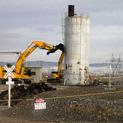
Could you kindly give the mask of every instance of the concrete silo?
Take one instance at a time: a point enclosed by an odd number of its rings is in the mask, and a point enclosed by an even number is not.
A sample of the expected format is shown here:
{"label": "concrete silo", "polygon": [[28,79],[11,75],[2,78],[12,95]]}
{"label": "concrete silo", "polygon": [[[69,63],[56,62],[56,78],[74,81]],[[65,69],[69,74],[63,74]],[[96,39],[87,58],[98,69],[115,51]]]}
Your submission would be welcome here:
{"label": "concrete silo", "polygon": [[68,8],[68,14],[65,18],[64,23],[64,35],[65,53],[65,63],[64,68],[65,72],[64,79],[65,77],[64,81],[65,85],[84,85],[88,83],[88,75],[87,73],[89,65],[89,43],[90,25],[90,20],[88,16],[79,16],[75,14],[74,13],[74,7],[73,5],[69,5]]}

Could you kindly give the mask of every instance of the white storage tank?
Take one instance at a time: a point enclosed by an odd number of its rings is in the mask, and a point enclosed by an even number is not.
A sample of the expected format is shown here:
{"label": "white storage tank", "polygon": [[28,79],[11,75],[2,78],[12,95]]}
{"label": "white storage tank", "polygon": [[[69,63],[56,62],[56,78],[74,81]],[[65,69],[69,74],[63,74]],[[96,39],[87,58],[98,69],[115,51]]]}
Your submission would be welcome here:
{"label": "white storage tank", "polygon": [[89,43],[90,25],[90,20],[88,16],[78,16],[74,14],[74,7],[73,5],[69,5],[68,8],[68,16],[65,17],[64,37],[65,51],[65,66],[64,71],[65,69],[64,80],[64,84],[67,85],[83,85],[88,84],[88,76],[89,58]]}

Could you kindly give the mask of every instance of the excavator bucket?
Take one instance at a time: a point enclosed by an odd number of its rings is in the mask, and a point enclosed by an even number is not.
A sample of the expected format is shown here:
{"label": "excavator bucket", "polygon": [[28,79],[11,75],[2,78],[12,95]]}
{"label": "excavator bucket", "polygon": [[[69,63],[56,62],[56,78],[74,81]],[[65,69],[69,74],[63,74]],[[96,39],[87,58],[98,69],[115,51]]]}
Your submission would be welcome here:
{"label": "excavator bucket", "polygon": [[47,55],[51,54],[49,53],[54,53],[55,51],[60,50],[63,52],[64,52],[64,46],[61,42],[60,44],[56,45],[54,49],[52,49],[46,53],[48,54]]}

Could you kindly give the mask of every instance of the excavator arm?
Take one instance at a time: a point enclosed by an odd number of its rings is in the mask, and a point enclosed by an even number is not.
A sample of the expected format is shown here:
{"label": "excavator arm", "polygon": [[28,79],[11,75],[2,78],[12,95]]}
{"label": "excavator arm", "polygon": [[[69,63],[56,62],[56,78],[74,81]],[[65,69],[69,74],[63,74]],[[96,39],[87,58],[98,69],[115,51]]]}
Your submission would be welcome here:
{"label": "excavator arm", "polygon": [[58,49],[62,51],[62,52],[59,58],[57,67],[57,71],[52,71],[51,76],[52,77],[48,79],[50,80],[54,80],[55,79],[59,80],[63,78],[62,64],[63,63],[64,55],[64,45],[60,43],[59,45],[56,45],[56,49]]}
{"label": "excavator arm", "polygon": [[22,70],[23,67],[22,66],[27,57],[37,48],[44,49],[48,51],[47,54],[49,54],[55,52],[57,50],[61,50],[62,52],[62,53],[59,60],[60,60],[58,63],[58,70],[59,72],[62,66],[63,56],[64,48],[63,44],[61,44],[54,46],[50,44],[40,41],[34,41],[30,44],[32,45],[29,45],[25,51],[21,54],[16,63],[16,68],[15,66],[16,69],[15,70],[16,74],[22,74],[20,73],[24,70]]}
{"label": "excavator arm", "polygon": [[59,77],[62,69],[62,65],[64,57],[64,52],[62,52],[58,62],[58,75]]}

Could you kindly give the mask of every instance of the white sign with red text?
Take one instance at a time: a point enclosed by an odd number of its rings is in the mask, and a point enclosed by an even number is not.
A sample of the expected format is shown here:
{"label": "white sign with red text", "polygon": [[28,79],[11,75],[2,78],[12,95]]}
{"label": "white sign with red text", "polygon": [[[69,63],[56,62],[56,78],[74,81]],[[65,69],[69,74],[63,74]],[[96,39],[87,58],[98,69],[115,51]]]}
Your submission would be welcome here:
{"label": "white sign with red text", "polygon": [[40,98],[38,99],[36,99],[34,103],[34,108],[35,110],[46,109],[46,101],[44,99]]}

